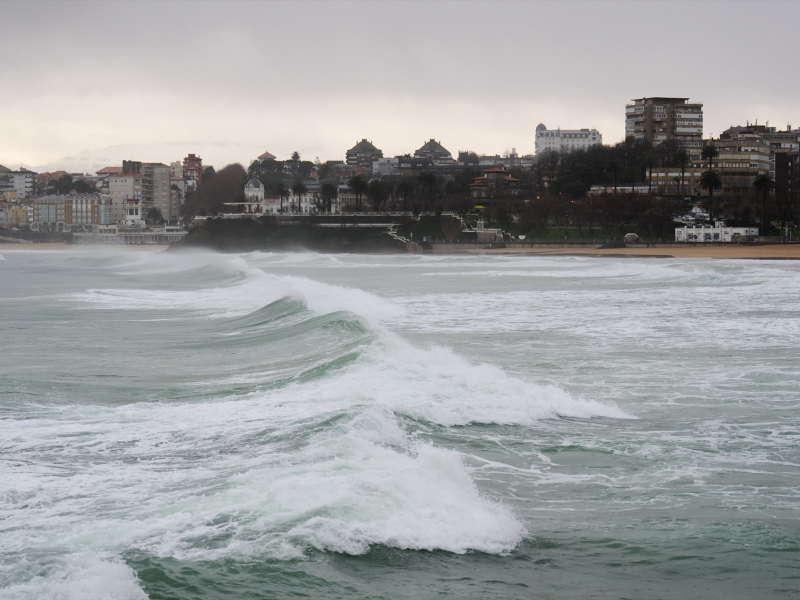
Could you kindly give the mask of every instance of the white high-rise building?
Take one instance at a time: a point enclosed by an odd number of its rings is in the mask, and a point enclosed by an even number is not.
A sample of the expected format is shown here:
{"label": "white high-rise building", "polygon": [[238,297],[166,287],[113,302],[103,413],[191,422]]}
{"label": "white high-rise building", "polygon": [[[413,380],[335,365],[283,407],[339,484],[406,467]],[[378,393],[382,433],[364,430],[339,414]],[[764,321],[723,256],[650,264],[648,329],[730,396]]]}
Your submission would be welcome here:
{"label": "white high-rise building", "polygon": [[602,144],[602,135],[595,129],[563,130],[559,128],[555,130],[548,130],[544,124],[539,124],[536,129],[535,146],[535,154],[539,155],[547,151],[570,152],[581,149],[586,149],[592,146]]}

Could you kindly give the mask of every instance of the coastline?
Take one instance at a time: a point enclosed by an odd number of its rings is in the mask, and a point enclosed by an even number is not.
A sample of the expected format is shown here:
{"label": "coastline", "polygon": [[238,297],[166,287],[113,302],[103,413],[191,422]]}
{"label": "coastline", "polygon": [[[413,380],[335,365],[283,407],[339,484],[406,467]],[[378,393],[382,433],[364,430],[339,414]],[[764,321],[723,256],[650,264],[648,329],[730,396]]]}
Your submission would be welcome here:
{"label": "coastline", "polygon": [[26,244],[7,242],[5,243],[0,243],[0,252],[14,251],[70,250],[82,249],[87,250],[102,248],[106,249],[110,248],[114,248],[130,250],[138,250],[163,251],[170,246],[164,245],[103,244],[79,244],[53,243],[34,243]]}
{"label": "coastline", "polygon": [[529,255],[568,256],[640,257],[653,258],[702,258],[725,259],[776,260],[800,260],[800,244],[773,244],[758,246],[745,246],[679,247],[623,248],[578,248],[574,247],[554,248],[508,248],[473,250],[466,250],[456,253],[473,254],[500,255]]}
{"label": "coastline", "polygon": [[[571,246],[560,248],[546,247],[448,250],[429,252],[438,255],[496,255],[577,256],[591,256],[615,258],[701,258],[747,260],[800,260],[800,244],[771,244],[758,246],[742,246],[676,247],[626,248],[584,248]],[[134,251],[164,251],[171,247],[166,245],[104,245],[100,244],[82,245],[59,243],[36,243],[28,244],[0,243],[0,252],[30,251],[87,250],[116,248]],[[197,245],[194,249],[218,250],[214,248]],[[343,250],[342,253],[360,253]],[[341,253],[329,250],[324,253]],[[287,248],[283,251],[293,251]]]}

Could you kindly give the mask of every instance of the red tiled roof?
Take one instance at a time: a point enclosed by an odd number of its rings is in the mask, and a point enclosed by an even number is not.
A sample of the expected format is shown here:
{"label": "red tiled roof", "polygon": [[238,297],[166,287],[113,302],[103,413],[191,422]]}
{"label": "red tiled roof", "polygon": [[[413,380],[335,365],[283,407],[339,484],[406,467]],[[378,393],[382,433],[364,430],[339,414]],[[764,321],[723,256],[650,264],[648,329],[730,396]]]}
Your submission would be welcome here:
{"label": "red tiled roof", "polygon": [[506,170],[501,168],[495,167],[487,170],[485,173],[506,173]]}
{"label": "red tiled roof", "polygon": [[258,159],[263,160],[273,160],[277,157],[273,155],[267,151],[262,154],[262,155],[258,156]]}
{"label": "red tiled roof", "polygon": [[122,173],[124,168],[120,167],[116,167],[110,166],[111,167],[106,167],[96,172],[96,174],[100,175],[101,174],[105,174]]}

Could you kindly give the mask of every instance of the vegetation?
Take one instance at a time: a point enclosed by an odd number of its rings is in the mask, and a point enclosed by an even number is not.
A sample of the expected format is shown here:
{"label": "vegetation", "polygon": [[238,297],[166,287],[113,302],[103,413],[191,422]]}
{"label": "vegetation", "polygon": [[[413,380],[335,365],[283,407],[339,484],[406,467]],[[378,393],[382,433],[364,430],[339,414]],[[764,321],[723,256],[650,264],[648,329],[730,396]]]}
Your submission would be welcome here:
{"label": "vegetation", "polygon": [[305,249],[320,252],[395,252],[405,247],[388,236],[380,228],[324,228],[302,225],[288,227],[275,224],[274,218],[262,217],[258,219],[207,219],[201,227],[194,227],[182,241],[171,247],[177,250],[189,247],[204,247],[226,252],[233,252],[259,250],[290,250]]}
{"label": "vegetation", "polygon": [[96,191],[94,184],[82,179],[73,180],[72,175],[66,174],[58,179],[53,179],[48,182],[46,192],[53,194],[68,194],[73,190],[80,194],[92,193]]}
{"label": "vegetation", "polygon": [[147,212],[145,216],[145,221],[149,224],[164,224],[165,220],[162,213],[160,209],[156,207],[151,207]]}
{"label": "vegetation", "polygon": [[211,177],[203,181],[194,192],[188,194],[183,209],[186,220],[191,220],[195,215],[204,216],[212,216],[224,212],[226,202],[244,201],[242,182],[246,174],[242,166],[238,164],[233,164],[225,167]]}

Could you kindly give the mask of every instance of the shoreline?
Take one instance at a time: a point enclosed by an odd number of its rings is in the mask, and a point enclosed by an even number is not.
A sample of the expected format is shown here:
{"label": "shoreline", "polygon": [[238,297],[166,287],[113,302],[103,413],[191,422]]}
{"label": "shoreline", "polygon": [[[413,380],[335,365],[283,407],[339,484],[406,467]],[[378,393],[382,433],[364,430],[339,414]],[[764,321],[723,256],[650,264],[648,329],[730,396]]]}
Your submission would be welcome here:
{"label": "shoreline", "polygon": [[[441,250],[424,253],[436,255],[483,255],[516,256],[530,255],[537,256],[589,256],[613,258],[701,258],[743,260],[800,260],[800,244],[772,244],[756,246],[739,246],[628,248],[582,248],[573,246],[560,248],[546,247]],[[171,247],[166,245],[148,245],[102,244],[82,245],[59,243],[34,243],[28,244],[0,243],[0,252],[35,251],[83,250],[88,251],[100,249],[123,249],[127,251],[163,251]],[[217,251],[212,248],[196,246],[195,250]]]}
{"label": "shoreline", "polygon": [[145,250],[162,251],[170,246],[164,245],[145,245],[123,244],[67,244],[62,242],[52,243],[22,243],[4,242],[0,244],[0,252],[12,251],[26,251],[33,250],[37,251],[50,250],[89,250],[101,248],[105,249],[116,248],[120,248],[128,250]]}
{"label": "shoreline", "polygon": [[680,247],[642,248],[577,248],[573,247],[555,248],[507,248],[455,251],[447,254],[522,255],[553,256],[590,256],[623,258],[700,258],[754,260],[800,260],[800,244],[773,244],[757,246],[746,246]]}

